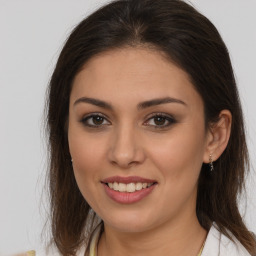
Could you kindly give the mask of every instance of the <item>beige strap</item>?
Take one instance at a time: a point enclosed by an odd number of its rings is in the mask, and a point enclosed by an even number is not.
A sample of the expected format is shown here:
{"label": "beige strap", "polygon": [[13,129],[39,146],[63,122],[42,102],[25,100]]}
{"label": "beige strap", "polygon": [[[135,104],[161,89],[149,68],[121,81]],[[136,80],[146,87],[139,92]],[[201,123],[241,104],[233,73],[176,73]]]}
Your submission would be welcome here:
{"label": "beige strap", "polygon": [[27,251],[26,254],[26,256],[36,256],[36,252],[33,250],[29,251]]}

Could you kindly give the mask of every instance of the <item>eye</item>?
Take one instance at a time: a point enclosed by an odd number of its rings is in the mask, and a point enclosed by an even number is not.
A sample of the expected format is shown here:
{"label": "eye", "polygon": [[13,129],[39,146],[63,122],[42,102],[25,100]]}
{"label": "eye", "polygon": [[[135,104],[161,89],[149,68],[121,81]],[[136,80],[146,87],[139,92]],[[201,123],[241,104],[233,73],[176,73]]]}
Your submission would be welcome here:
{"label": "eye", "polygon": [[157,129],[165,128],[171,125],[177,121],[172,117],[172,116],[161,113],[158,113],[153,115],[147,120],[146,125],[148,126],[152,126]]}
{"label": "eye", "polygon": [[85,116],[81,121],[84,125],[90,127],[95,128],[99,128],[103,126],[104,125],[108,125],[110,124],[104,116],[100,114],[92,114],[88,116]]}

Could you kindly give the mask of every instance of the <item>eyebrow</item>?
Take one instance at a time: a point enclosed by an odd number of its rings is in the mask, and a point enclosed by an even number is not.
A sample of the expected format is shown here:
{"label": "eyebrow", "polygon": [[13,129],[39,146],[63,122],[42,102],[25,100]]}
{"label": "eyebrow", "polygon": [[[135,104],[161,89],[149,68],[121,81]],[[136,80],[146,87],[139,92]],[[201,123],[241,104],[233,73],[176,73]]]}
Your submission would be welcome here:
{"label": "eyebrow", "polygon": [[[165,97],[163,98],[158,98],[141,102],[137,105],[137,109],[140,110],[153,106],[162,105],[160,104],[174,103],[183,104],[181,105],[187,106],[187,104],[183,101],[175,98],[169,97]],[[104,101],[98,99],[85,97],[81,97],[74,102],[74,106],[80,103],[88,103],[105,109],[112,110],[113,110],[113,108],[111,104]]]}

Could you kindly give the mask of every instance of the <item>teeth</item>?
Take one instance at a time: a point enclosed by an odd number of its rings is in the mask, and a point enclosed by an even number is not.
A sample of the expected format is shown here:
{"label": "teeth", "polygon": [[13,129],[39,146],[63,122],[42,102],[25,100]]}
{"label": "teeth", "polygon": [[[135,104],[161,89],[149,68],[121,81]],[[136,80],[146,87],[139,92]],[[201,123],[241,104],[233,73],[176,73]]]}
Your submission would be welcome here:
{"label": "teeth", "polygon": [[115,183],[108,183],[109,188],[110,188],[116,191],[123,192],[130,192],[130,193],[144,189],[151,186],[154,183],[139,183],[141,182],[135,183],[131,183],[127,184],[114,182]]}
{"label": "teeth", "polygon": [[136,186],[136,190],[141,190],[142,188],[142,183],[136,183],[135,188]]}
{"label": "teeth", "polygon": [[119,189],[117,189],[121,192],[125,192],[127,189],[127,185],[122,183],[119,183]]}
{"label": "teeth", "polygon": [[119,184],[116,182],[114,182],[113,187],[114,190],[117,191],[119,190]]}
{"label": "teeth", "polygon": [[129,192],[134,192],[136,190],[135,183],[130,183],[126,185],[126,191]]}

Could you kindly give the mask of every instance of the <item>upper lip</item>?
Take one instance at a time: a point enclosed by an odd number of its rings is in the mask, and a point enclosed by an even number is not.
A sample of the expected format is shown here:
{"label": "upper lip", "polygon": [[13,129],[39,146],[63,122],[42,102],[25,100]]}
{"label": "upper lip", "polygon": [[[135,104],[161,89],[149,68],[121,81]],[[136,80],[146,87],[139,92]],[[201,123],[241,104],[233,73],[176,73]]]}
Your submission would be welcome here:
{"label": "upper lip", "polygon": [[104,183],[114,183],[114,182],[127,184],[132,183],[155,183],[156,181],[154,180],[141,177],[137,176],[130,176],[126,177],[118,176],[113,176],[102,180],[101,182]]}

